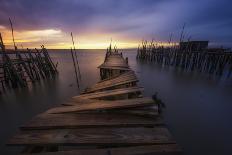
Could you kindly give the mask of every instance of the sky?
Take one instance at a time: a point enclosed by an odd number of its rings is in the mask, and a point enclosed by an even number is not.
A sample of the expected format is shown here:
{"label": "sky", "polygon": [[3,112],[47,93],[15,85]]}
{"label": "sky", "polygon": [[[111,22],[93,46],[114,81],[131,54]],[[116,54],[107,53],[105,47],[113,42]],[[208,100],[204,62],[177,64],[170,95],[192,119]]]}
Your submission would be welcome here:
{"label": "sky", "polygon": [[171,33],[173,36],[173,41],[178,43],[183,25],[186,24],[185,29],[185,39],[196,40],[209,40],[211,46],[217,46],[232,47],[232,0],[35,0],[0,0],[0,31],[3,37],[4,42],[8,48],[12,48],[13,46],[10,28],[9,16],[13,23],[16,45],[24,48],[37,48],[43,44],[47,48],[59,49],[70,48],[72,44],[70,33],[73,32],[75,43],[78,48],[92,49],[101,48],[105,49],[109,44],[112,38],[112,43],[117,44],[118,48],[136,48],[142,39],[150,40],[154,39],[157,42],[167,42]]}

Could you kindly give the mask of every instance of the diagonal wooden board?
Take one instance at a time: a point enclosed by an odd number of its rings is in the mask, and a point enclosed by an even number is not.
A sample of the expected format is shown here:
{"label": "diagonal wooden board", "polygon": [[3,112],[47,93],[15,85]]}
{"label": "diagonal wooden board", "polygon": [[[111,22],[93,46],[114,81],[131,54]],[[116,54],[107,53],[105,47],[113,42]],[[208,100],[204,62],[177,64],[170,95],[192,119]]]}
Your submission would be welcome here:
{"label": "diagonal wooden board", "polygon": [[8,145],[43,145],[41,146],[48,145],[69,145],[78,146],[82,145],[89,146],[135,146],[142,145],[165,144],[171,144],[175,143],[169,132],[166,128],[160,127],[151,128],[139,127],[133,128],[94,128],[72,129],[67,129],[45,130],[26,130],[22,131],[9,140]]}
{"label": "diagonal wooden board", "polygon": [[152,109],[138,109],[130,108],[132,109],[127,109],[117,110],[116,113],[121,114],[128,114],[140,116],[145,116],[154,118],[155,117],[159,115],[158,111],[156,111]]}
{"label": "diagonal wooden board", "polygon": [[100,81],[94,85],[92,86],[94,87],[107,85],[108,83],[108,85],[112,83],[113,82],[117,82],[123,80],[131,79],[132,78],[136,79],[136,75],[135,75],[134,71],[128,71],[126,72],[121,74],[110,78],[106,79]]}
{"label": "diagonal wooden board", "polygon": [[138,80],[134,72],[132,70],[114,78],[104,81],[101,82],[101,81],[97,83],[91,87],[87,89],[86,88],[86,92],[93,92],[99,90],[110,88],[112,87],[121,85],[134,82],[137,82]]}
{"label": "diagonal wooden board", "polygon": [[154,104],[154,102],[151,98],[145,97],[147,98],[140,98],[124,100],[114,101],[106,101],[102,102],[102,101],[90,103],[83,104],[76,106],[65,106],[53,108],[47,111],[47,113],[62,113],[79,112],[85,111],[100,110],[117,109],[127,108],[140,107],[146,106]]}
{"label": "diagonal wooden board", "polygon": [[182,155],[182,151],[180,147],[176,144],[168,144],[164,145],[146,145],[140,146],[124,147],[114,148],[96,149],[79,149],[64,151],[53,152],[39,153],[35,154],[38,155]]}
{"label": "diagonal wooden board", "polygon": [[112,76],[105,79],[101,80],[94,85],[97,85],[108,81],[121,79],[127,77],[134,76],[135,74],[133,70],[129,70],[131,71],[127,71],[118,75]]}
{"label": "diagonal wooden board", "polygon": [[115,66],[117,67],[113,66],[108,66],[102,65],[97,68],[107,69],[111,69],[118,70],[130,71],[131,69],[129,67],[125,67],[117,66],[119,67]]}
{"label": "diagonal wooden board", "polygon": [[91,93],[85,94],[80,95],[72,97],[73,101],[77,100],[78,99],[96,99],[105,97],[116,96],[120,95],[133,93],[140,92],[144,90],[144,88],[140,87],[130,87],[128,88],[121,88],[117,89],[109,90],[98,92]]}
{"label": "diagonal wooden board", "polygon": [[89,114],[84,113],[80,113],[58,114],[50,114],[44,113],[42,114],[37,116],[21,127],[21,129],[25,130],[46,129],[52,129],[83,128],[93,128],[93,127],[97,128],[102,127],[121,127],[152,126],[159,126],[164,125],[164,124],[161,118],[146,118],[134,115],[125,114],[111,113],[87,113]]}
{"label": "diagonal wooden board", "polygon": [[130,73],[134,73],[134,71],[130,69],[128,70],[123,72],[119,74],[116,74],[106,78],[100,80],[98,83],[104,82],[110,80],[114,79],[120,76],[122,77],[122,75]]}
{"label": "diagonal wooden board", "polygon": [[[117,113],[118,115],[123,114],[131,114],[141,116],[146,116],[151,117],[158,116],[159,114],[158,105],[155,104],[155,105],[143,107],[139,107],[123,109],[110,110],[110,112]],[[82,99],[81,98],[77,99],[74,103],[74,101],[65,103],[61,105],[70,106],[77,106],[83,104],[90,103],[99,102],[99,100],[87,99]],[[102,100],[100,101],[102,102],[106,102],[108,101]],[[121,100],[116,100],[119,101]]]}
{"label": "diagonal wooden board", "polygon": [[[73,99],[68,102],[62,104],[62,105],[67,106],[73,106],[82,104],[91,103],[98,102],[101,100],[92,99],[88,99],[78,98],[74,100]],[[104,100],[103,101],[104,103]]]}

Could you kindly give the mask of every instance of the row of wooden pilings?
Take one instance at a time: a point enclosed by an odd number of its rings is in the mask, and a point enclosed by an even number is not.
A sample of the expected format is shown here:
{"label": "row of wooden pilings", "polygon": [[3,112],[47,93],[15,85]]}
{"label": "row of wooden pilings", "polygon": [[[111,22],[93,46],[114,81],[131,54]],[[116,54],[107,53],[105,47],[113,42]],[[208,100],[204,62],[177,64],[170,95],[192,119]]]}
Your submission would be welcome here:
{"label": "row of wooden pilings", "polygon": [[227,49],[220,48],[214,49],[206,49],[197,51],[193,51],[188,49],[182,50],[177,45],[168,47],[160,46],[158,46],[153,43],[149,44],[149,43],[145,41],[139,46],[137,53],[137,59],[152,62],[154,62],[163,66],[173,66],[185,71],[196,71],[200,73],[202,72],[207,73],[211,75],[216,75],[220,76],[224,75],[228,77],[231,77],[232,69],[232,54],[231,50]]}
{"label": "row of wooden pilings", "polygon": [[6,50],[1,38],[0,47],[0,82],[1,84],[0,89],[0,93],[6,90],[6,88],[8,88],[27,87],[29,82],[33,83],[42,79],[53,78],[55,78],[58,72],[56,68],[57,66],[53,63],[49,54],[46,48],[42,45],[40,50],[37,49],[33,50],[28,49],[26,50]]}

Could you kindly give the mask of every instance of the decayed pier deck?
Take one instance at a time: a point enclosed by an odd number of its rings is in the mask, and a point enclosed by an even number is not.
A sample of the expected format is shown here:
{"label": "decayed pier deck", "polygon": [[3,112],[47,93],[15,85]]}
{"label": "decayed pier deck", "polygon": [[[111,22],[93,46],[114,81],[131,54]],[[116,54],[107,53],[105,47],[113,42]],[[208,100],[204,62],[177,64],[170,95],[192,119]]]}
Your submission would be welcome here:
{"label": "decayed pier deck", "polygon": [[143,155],[148,154],[171,155],[183,153],[169,132],[161,118],[158,105],[152,98],[142,96],[143,88],[137,86],[138,79],[135,74],[130,68],[128,64],[128,60],[123,58],[122,54],[111,50],[107,51],[104,63],[100,67],[101,81],[87,89],[79,95],[75,96],[66,103],[58,107],[50,109],[34,118],[20,127],[20,131],[13,137],[9,140],[8,145],[25,146],[25,149],[21,152],[25,154],[37,153],[43,155],[93,155]]}

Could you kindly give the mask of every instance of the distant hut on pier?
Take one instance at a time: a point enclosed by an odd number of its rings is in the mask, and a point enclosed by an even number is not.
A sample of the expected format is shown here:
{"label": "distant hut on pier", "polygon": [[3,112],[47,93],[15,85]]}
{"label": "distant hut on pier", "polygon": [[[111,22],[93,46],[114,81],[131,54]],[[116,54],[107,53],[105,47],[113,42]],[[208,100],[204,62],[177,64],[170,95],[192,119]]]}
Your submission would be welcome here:
{"label": "distant hut on pier", "polygon": [[[121,74],[129,70],[130,70],[128,63],[128,58],[123,59],[122,53],[119,53],[117,48],[116,45],[114,49],[111,48],[111,44],[107,50],[105,59],[103,64],[102,64],[97,68],[100,68],[100,71],[101,79],[105,79],[110,77],[112,76],[116,76]],[[110,58],[109,56],[110,54]]]}

